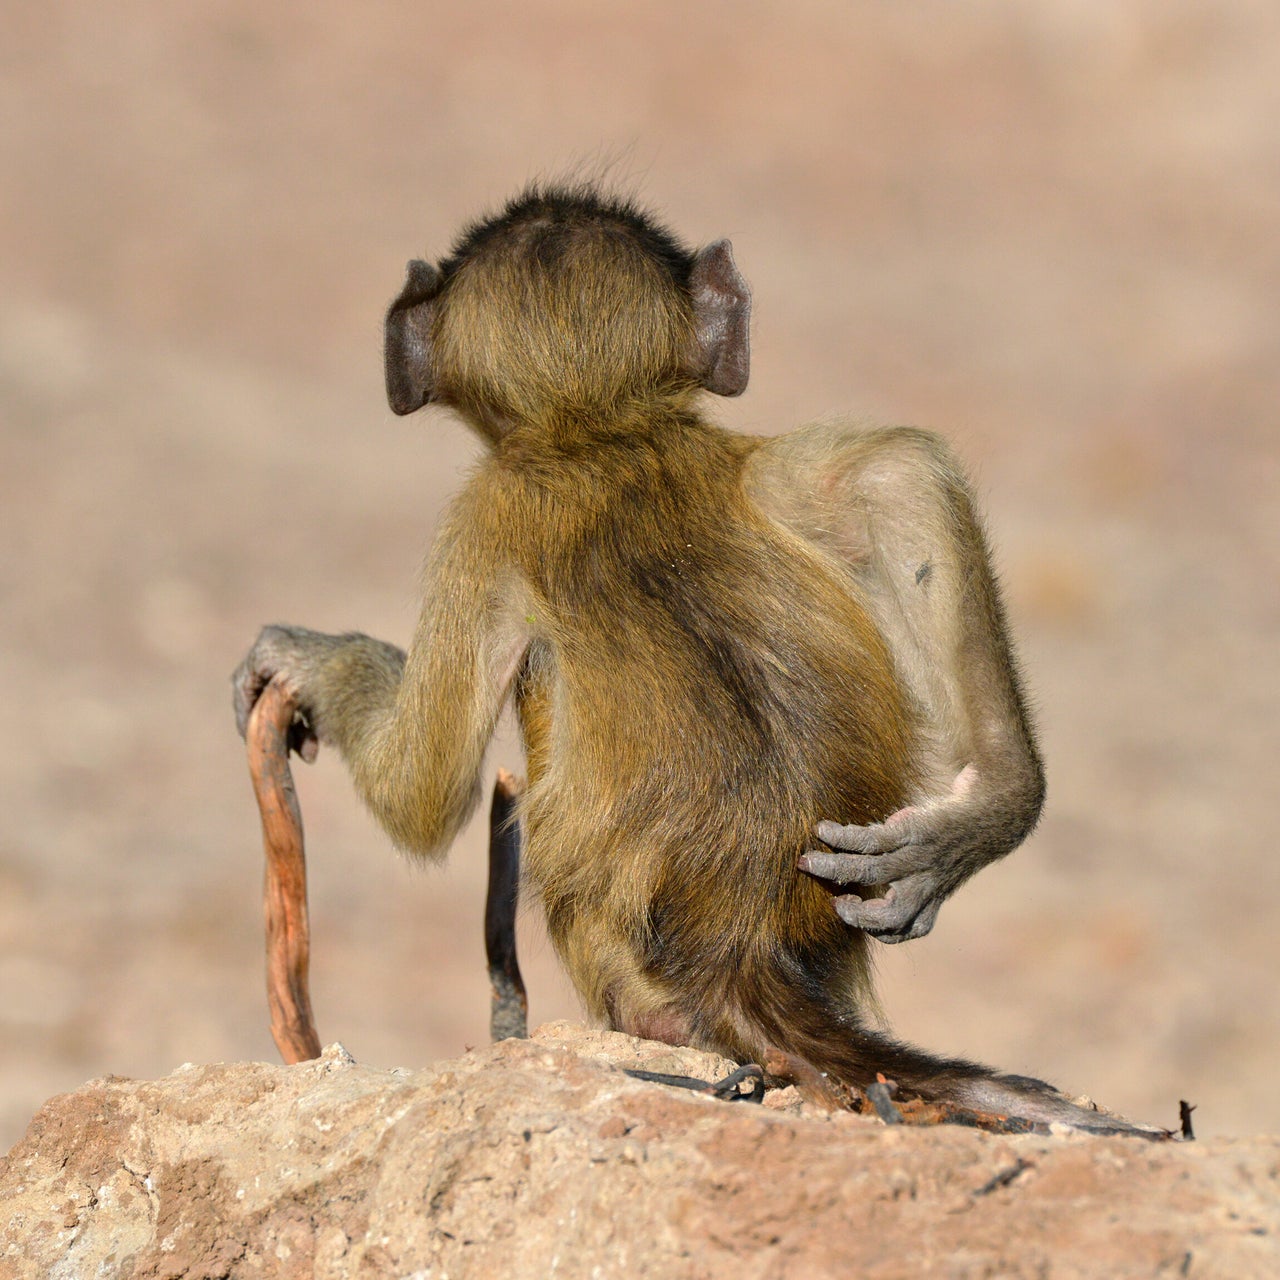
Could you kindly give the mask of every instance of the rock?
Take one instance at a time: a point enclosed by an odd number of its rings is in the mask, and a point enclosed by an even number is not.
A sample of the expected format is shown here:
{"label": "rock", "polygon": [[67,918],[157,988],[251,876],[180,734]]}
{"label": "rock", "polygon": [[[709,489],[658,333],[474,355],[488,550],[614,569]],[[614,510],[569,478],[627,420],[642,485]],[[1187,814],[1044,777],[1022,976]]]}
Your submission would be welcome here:
{"label": "rock", "polygon": [[733,1065],[709,1055],[555,1023],[525,1041],[510,1040],[416,1072],[359,1065],[337,1044],[316,1061],[286,1068],[263,1064],[185,1065],[160,1082],[103,1079],[47,1102],[0,1167],[0,1277],[53,1279],[124,1278],[315,1277],[319,1280],[468,1277],[811,1277],[1176,1275],[1245,1277],[1280,1274],[1280,1138],[1159,1145],[1121,1139],[997,1137],[958,1128],[907,1129],[809,1107],[792,1094],[767,1107],[721,1101],[625,1076],[619,1065],[716,1080]]}

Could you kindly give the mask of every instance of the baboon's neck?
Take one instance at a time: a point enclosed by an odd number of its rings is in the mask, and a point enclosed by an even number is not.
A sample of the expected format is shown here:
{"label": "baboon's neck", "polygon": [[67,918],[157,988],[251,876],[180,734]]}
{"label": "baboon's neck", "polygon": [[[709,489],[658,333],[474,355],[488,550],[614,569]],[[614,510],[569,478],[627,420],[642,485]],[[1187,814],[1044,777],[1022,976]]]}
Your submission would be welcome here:
{"label": "baboon's neck", "polygon": [[723,430],[686,405],[677,402],[657,412],[652,404],[602,415],[560,415],[550,424],[519,426],[506,435],[495,448],[493,462],[497,468],[528,483],[546,499],[564,499],[578,505],[585,514],[601,515],[620,501],[652,504],[655,509],[671,512],[685,504],[705,505],[738,487],[742,464],[757,442]]}

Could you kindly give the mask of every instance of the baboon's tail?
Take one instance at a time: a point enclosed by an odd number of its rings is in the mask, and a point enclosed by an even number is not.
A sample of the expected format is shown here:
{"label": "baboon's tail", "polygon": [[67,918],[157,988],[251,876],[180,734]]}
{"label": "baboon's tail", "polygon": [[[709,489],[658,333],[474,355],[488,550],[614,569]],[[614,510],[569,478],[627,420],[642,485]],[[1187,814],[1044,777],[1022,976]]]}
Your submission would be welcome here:
{"label": "baboon's tail", "polygon": [[835,998],[800,973],[791,979],[771,964],[758,982],[745,981],[738,986],[740,1017],[750,1039],[758,1042],[755,1051],[765,1058],[771,1055],[800,1083],[846,1085],[864,1092],[881,1077],[897,1085],[897,1099],[949,1104],[968,1113],[1019,1120],[1033,1126],[1064,1125],[1098,1134],[1125,1134],[1155,1138],[1168,1137],[1168,1131],[1146,1127],[1074,1103],[1056,1088],[1040,1080],[1006,1073],[964,1059],[937,1057],[863,1025],[856,1011],[836,1005]]}

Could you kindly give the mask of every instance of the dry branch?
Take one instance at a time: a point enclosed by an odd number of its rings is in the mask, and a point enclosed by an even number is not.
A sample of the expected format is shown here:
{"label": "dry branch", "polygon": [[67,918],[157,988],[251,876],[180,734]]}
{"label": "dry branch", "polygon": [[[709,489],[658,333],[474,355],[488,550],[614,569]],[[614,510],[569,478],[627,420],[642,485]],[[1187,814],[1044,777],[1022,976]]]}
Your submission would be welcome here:
{"label": "dry branch", "polygon": [[246,735],[249,766],[261,818],[265,859],[264,901],[268,999],[272,1036],[284,1061],[291,1064],[320,1056],[321,1048],[311,1009],[308,980],[309,942],[306,872],[302,822],[289,762],[289,733],[296,707],[283,686],[274,680],[267,685],[250,714]]}

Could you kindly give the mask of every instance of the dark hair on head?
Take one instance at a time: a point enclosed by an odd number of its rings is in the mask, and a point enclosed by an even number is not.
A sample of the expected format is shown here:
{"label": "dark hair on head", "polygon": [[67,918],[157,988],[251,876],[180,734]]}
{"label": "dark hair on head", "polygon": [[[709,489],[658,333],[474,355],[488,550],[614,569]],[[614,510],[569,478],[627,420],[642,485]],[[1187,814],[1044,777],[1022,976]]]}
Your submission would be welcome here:
{"label": "dark hair on head", "polygon": [[467,259],[489,247],[505,241],[523,243],[545,266],[554,266],[585,234],[618,235],[641,246],[650,256],[661,263],[679,284],[687,286],[694,254],[650,214],[626,197],[605,192],[592,182],[531,183],[499,212],[480,219],[464,229],[449,254],[438,266],[447,281]]}

